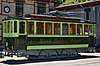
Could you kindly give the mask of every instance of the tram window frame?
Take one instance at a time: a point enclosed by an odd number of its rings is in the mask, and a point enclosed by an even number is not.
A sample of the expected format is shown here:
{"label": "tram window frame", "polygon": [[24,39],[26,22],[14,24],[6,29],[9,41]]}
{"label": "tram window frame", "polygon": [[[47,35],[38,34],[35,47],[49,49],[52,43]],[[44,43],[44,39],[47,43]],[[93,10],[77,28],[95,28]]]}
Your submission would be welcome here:
{"label": "tram window frame", "polygon": [[56,35],[60,35],[60,23],[54,23],[54,34]]}
{"label": "tram window frame", "polygon": [[34,34],[34,22],[28,22],[28,34]]}
{"label": "tram window frame", "polygon": [[8,21],[6,21],[6,30],[7,28],[6,33],[8,33]]}
{"label": "tram window frame", "polygon": [[77,24],[77,34],[79,35],[83,35],[83,29],[82,24]]}
{"label": "tram window frame", "polygon": [[[84,25],[84,35],[89,35],[89,25],[85,24]],[[86,27],[85,28],[85,26],[86,26]],[[86,30],[86,28],[87,28],[87,29]]]}
{"label": "tram window frame", "polygon": [[[19,24],[19,33],[25,33],[25,22],[24,21],[20,21]],[[21,23],[22,23],[22,24],[21,25]]]}
{"label": "tram window frame", "polygon": [[10,33],[10,21],[8,21],[8,33]]}
{"label": "tram window frame", "polygon": [[17,21],[14,21],[14,33],[17,33]]}
{"label": "tram window frame", "polygon": [[44,22],[37,22],[36,25],[36,33],[39,34],[44,34]]}
{"label": "tram window frame", "polygon": [[76,24],[70,24],[70,35],[76,35]]}
{"label": "tram window frame", "polygon": [[62,23],[62,35],[68,35],[68,24],[64,23],[63,25]]}
{"label": "tram window frame", "polygon": [[13,33],[13,21],[9,22],[12,24],[10,24],[11,28],[11,33]]}
{"label": "tram window frame", "polygon": [[7,25],[6,27],[6,22],[4,22],[3,27],[4,25],[3,29],[5,34],[7,31],[7,27],[6,29]]}
{"label": "tram window frame", "polygon": [[[89,26],[89,35],[92,35],[93,33],[93,25],[90,25]],[[91,26],[91,29],[90,27]]]}
{"label": "tram window frame", "polygon": [[45,23],[45,28],[46,26],[45,31],[46,31],[45,34],[51,35],[52,33],[52,23]]}
{"label": "tram window frame", "polygon": [[2,35],[2,24],[0,24],[0,38]]}

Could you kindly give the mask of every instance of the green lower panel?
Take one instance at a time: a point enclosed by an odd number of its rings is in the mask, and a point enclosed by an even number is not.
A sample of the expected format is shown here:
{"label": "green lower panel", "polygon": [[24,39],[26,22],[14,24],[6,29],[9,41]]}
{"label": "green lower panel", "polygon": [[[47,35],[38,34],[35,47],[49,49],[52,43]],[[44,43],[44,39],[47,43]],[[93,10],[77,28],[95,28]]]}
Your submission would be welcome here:
{"label": "green lower panel", "polygon": [[45,45],[33,46],[27,46],[27,50],[31,50],[44,49],[57,49],[70,48],[87,48],[88,46],[88,44],[77,44],[73,45]]}

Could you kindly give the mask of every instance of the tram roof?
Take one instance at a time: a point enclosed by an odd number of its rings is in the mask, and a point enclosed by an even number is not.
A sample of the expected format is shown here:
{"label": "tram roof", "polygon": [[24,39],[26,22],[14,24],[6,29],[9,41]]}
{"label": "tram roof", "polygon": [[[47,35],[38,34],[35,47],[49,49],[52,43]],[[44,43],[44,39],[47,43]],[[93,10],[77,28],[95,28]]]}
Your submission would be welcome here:
{"label": "tram roof", "polygon": [[12,19],[25,20],[41,20],[48,21],[52,21],[65,22],[67,21],[72,22],[91,22],[93,21],[88,21],[81,18],[75,17],[68,17],[56,16],[52,16],[44,15],[30,14],[26,14],[25,17],[18,18],[14,17],[9,17],[5,19],[2,20],[7,20],[11,19],[14,20]]}

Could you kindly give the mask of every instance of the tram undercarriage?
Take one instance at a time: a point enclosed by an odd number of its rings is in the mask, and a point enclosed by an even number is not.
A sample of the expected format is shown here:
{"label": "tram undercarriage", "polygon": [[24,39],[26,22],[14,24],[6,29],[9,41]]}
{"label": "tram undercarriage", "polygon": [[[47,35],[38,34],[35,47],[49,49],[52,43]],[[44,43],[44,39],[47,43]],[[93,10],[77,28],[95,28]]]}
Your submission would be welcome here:
{"label": "tram undercarriage", "polygon": [[82,56],[78,53],[80,53],[83,52],[81,53],[88,52],[95,52],[95,49],[93,48],[83,48],[81,49],[56,49],[42,50],[30,50],[26,51],[28,50],[23,50],[11,51],[7,51],[5,55],[8,56],[14,57],[12,56],[16,55],[18,57],[26,57],[28,59],[48,59],[61,58],[67,58],[65,59],[69,58]]}

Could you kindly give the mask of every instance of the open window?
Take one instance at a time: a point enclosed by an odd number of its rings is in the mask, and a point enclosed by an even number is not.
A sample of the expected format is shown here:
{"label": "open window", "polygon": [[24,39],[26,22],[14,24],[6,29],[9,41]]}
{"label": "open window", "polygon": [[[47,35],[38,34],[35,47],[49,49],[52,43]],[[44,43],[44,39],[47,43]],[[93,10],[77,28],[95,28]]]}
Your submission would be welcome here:
{"label": "open window", "polygon": [[28,25],[28,34],[34,34],[34,22],[29,22]]}
{"label": "open window", "polygon": [[14,21],[14,33],[17,33],[17,21]]}
{"label": "open window", "polygon": [[84,34],[87,35],[89,34],[89,29],[88,25],[85,24],[84,27]]}
{"label": "open window", "polygon": [[62,33],[63,35],[67,35],[68,33],[68,24],[62,24]]}
{"label": "open window", "polygon": [[36,29],[37,27],[36,31],[37,29],[37,34],[44,34],[44,23],[38,22],[36,24]]}
{"label": "open window", "polygon": [[7,28],[6,23],[7,22],[4,22],[3,26],[3,30],[5,34],[7,30],[6,26]]}
{"label": "open window", "polygon": [[78,35],[82,35],[83,33],[82,25],[81,24],[77,24],[77,33]]}
{"label": "open window", "polygon": [[10,21],[8,21],[8,25],[7,23],[8,27],[8,29],[7,33],[10,33]]}
{"label": "open window", "polygon": [[70,35],[75,35],[76,33],[76,25],[74,24],[70,24]]}
{"label": "open window", "polygon": [[54,34],[55,34],[59,35],[60,33],[60,23],[55,23],[54,26]]}
{"label": "open window", "polygon": [[25,33],[25,22],[19,22],[19,33]]}
{"label": "open window", "polygon": [[46,23],[46,34],[52,34],[52,23]]}
{"label": "open window", "polygon": [[2,24],[0,22],[0,36],[2,36]]}
{"label": "open window", "polygon": [[93,26],[91,25],[89,25],[89,35],[92,35],[93,33]]}

